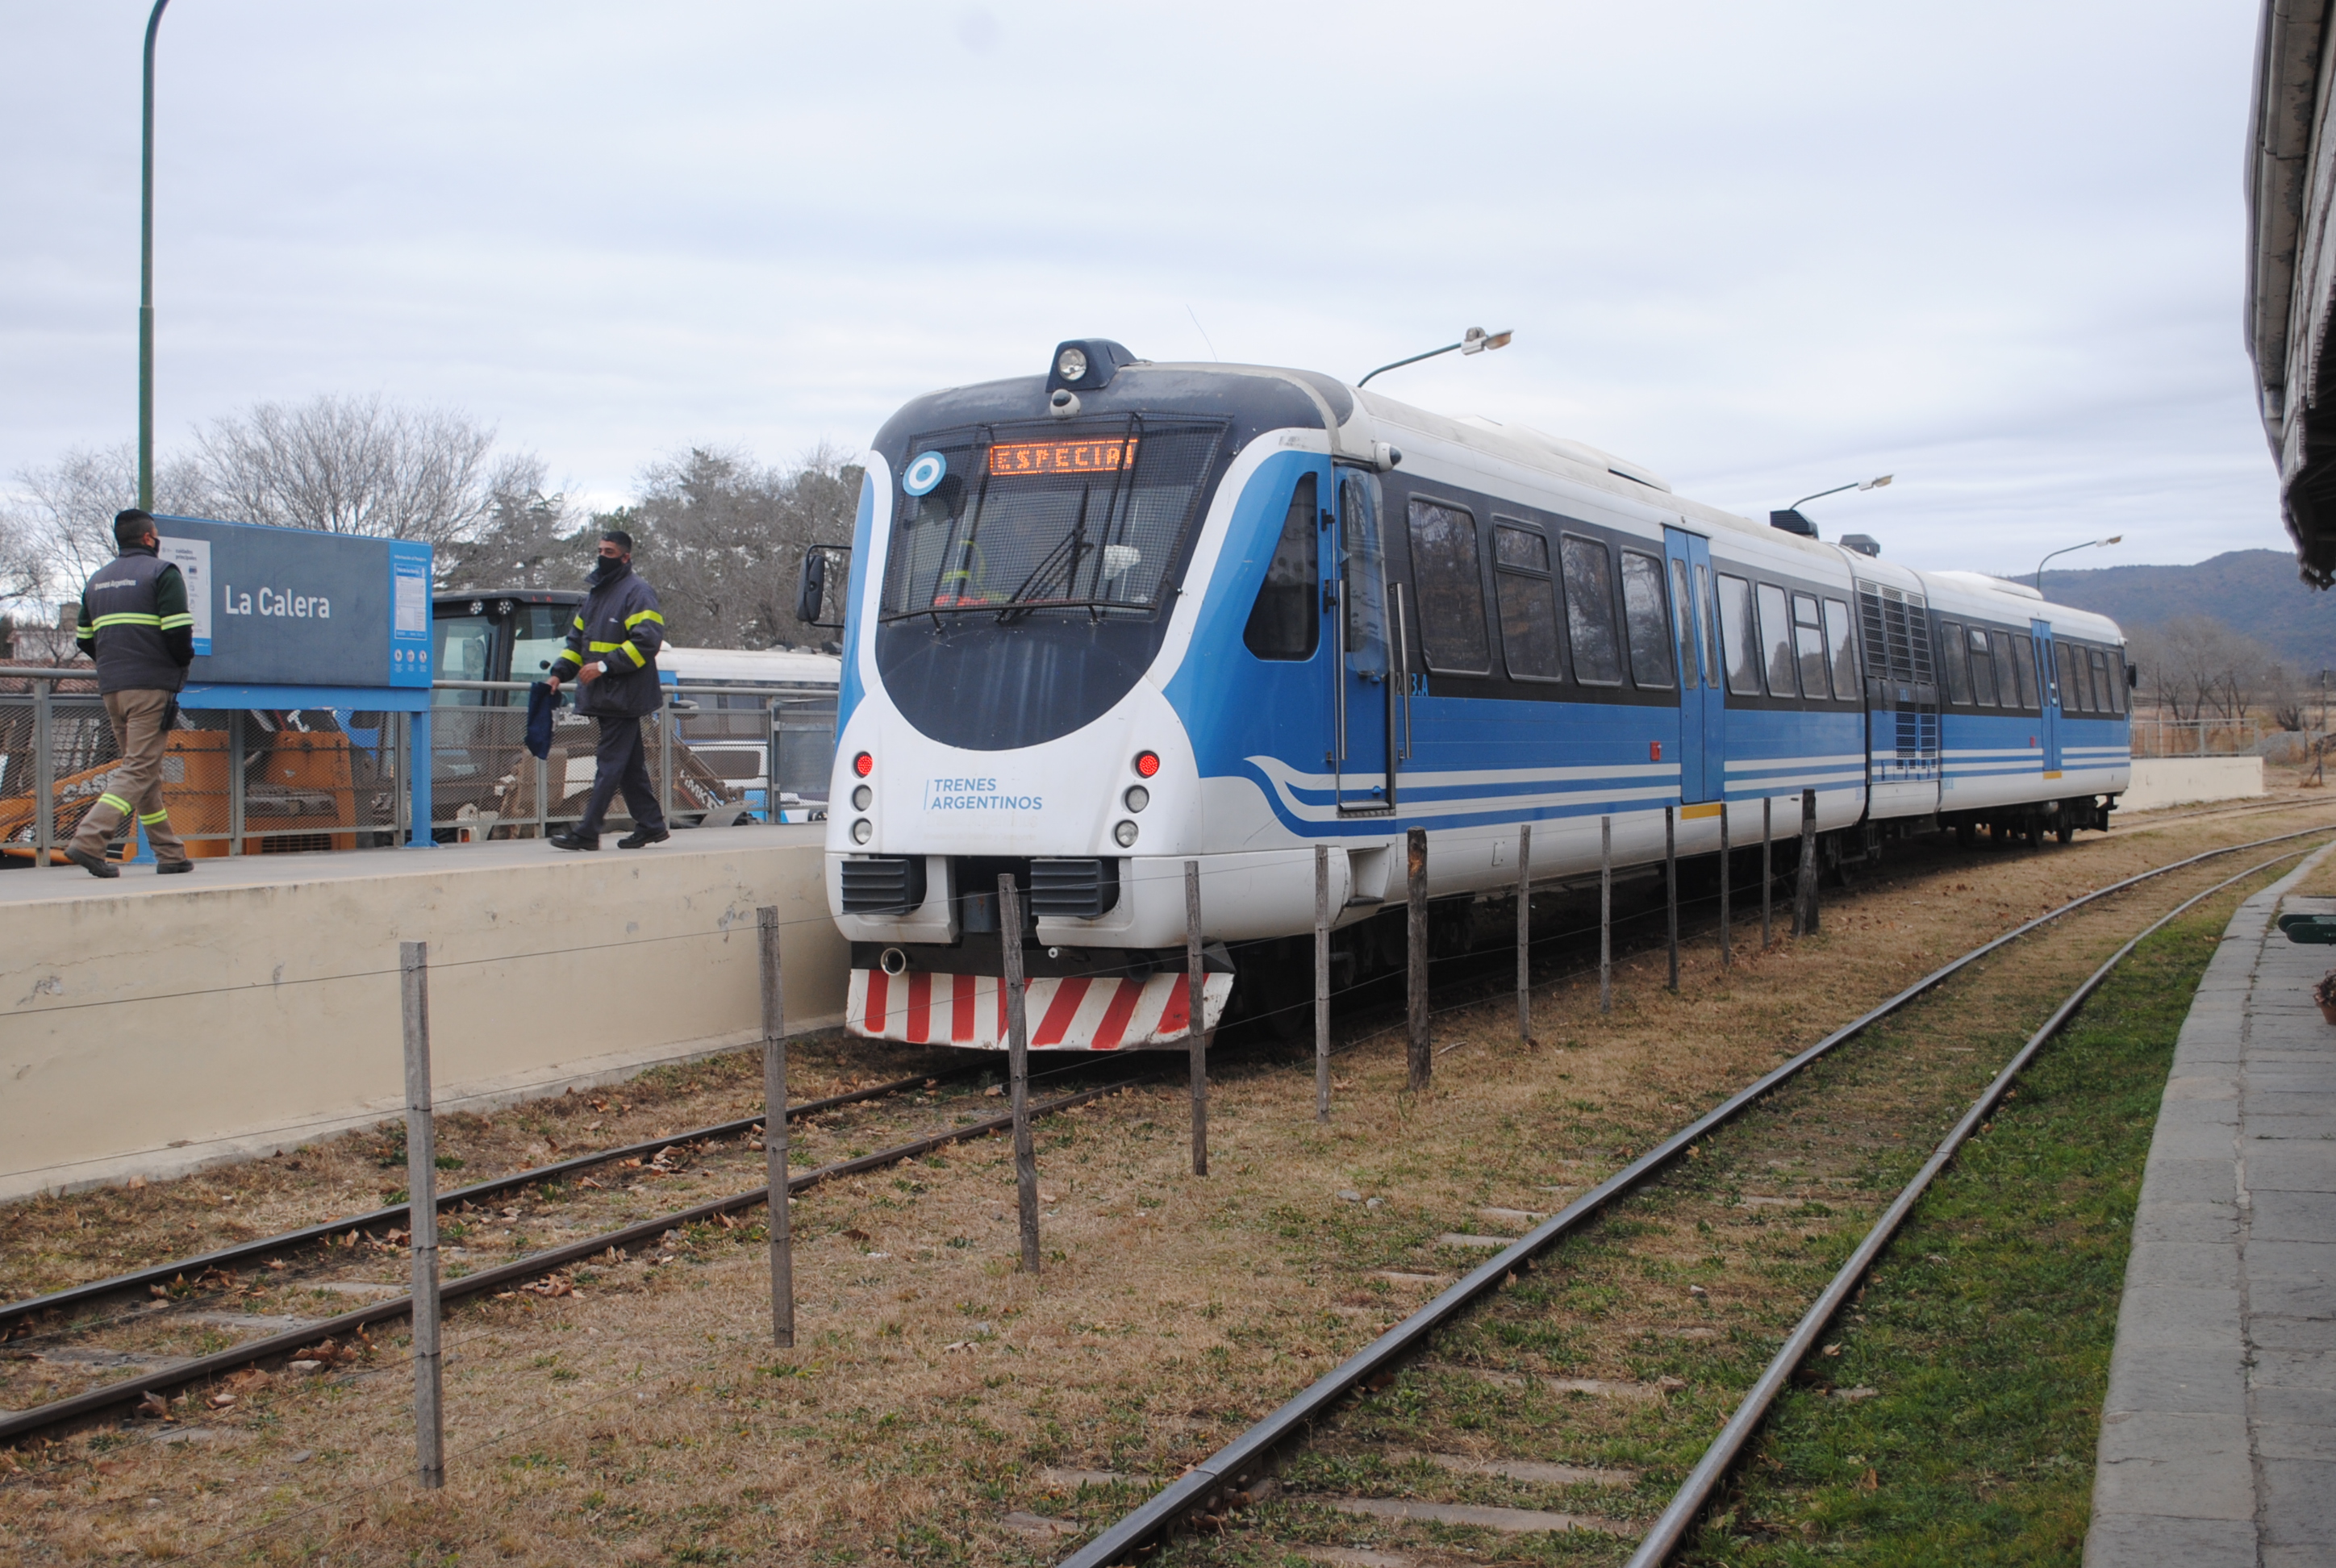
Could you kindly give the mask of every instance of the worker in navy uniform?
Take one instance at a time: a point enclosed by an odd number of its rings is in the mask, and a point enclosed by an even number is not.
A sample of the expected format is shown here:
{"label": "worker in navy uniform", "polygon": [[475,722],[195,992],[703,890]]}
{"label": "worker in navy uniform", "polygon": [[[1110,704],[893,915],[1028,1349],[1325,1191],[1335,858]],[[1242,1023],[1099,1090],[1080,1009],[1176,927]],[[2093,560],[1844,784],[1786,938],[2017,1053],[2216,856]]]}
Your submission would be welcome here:
{"label": "worker in navy uniform", "polygon": [[572,676],[579,684],[577,710],[598,719],[599,733],[594,784],[583,818],[569,830],[551,836],[554,846],[569,851],[598,851],[599,833],[613,796],[620,790],[636,828],[618,841],[619,848],[636,849],[670,837],[647,770],[640,719],[657,709],[661,702],[656,657],[663,642],[663,619],[655,590],[631,570],[633,539],[621,529],[604,532],[585,602],[572,623],[565,648],[552,666],[549,682],[555,697],[564,678]]}
{"label": "worker in navy uniform", "polygon": [[193,658],[192,619],[183,578],[176,566],[161,560],[153,518],[135,508],[118,512],[112,527],[120,554],[89,579],[80,601],[77,645],[95,661],[100,691],[117,739],[122,762],[107,779],[105,791],[82,820],[64,853],[69,860],[101,878],[117,878],[120,871],[104,852],[125,818],[135,811],[155,854],[158,874],[183,873],[192,869],[185,846],[170,827],[161,792],[161,763],[187,667]]}

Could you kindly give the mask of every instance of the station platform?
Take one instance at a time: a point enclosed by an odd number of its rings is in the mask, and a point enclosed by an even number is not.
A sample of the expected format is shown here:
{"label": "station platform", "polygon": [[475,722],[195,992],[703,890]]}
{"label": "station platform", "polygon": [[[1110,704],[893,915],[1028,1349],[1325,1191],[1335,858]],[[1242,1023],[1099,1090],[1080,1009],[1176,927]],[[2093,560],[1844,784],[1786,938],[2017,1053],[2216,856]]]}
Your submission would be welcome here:
{"label": "station platform", "polygon": [[2082,1560],[2091,1568],[2177,1564],[2200,1568],[2296,1568],[2336,1563],[2336,1029],[2321,1018],[2311,988],[2336,961],[2336,947],[2292,944],[2275,924],[2280,913],[2336,913],[2336,900],[2286,897],[2320,855],[2243,905],[2231,920],[2180,1035],[2144,1178],[2103,1413],[2090,1528]]}
{"label": "station platform", "polygon": [[70,865],[0,872],[0,1199],[179,1174],[219,1161],[259,1155],[402,1114],[404,1047],[398,972],[401,941],[427,941],[433,1074],[442,1109],[484,1109],[751,1043],[761,1036],[757,908],[779,908],[786,1022],[791,1034],[842,1021],[849,952],[828,913],[823,881],[824,825],[753,826],[683,832],[647,850],[565,853],[537,839],[411,849],[209,859],[177,877],[135,864],[103,881]]}

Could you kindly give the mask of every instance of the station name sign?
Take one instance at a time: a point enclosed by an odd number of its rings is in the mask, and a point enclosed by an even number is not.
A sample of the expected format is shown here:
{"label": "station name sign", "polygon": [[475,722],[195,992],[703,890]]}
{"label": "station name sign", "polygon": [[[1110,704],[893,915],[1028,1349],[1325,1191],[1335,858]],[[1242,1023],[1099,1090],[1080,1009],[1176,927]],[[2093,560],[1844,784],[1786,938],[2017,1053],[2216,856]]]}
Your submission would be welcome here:
{"label": "station name sign", "polygon": [[423,543],[161,515],[156,521],[161,559],[178,566],[187,585],[195,652],[190,680],[210,684],[423,687],[430,686],[432,549]]}

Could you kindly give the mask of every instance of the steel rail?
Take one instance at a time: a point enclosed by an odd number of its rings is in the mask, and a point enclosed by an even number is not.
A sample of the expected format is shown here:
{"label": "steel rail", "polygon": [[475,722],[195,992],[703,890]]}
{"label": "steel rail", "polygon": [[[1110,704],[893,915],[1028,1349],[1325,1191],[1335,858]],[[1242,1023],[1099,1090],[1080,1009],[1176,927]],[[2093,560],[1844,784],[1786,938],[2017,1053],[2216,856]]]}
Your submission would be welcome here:
{"label": "steel rail", "polygon": [[[344,1234],[410,1218],[410,1203],[399,1203],[67,1288],[32,1298],[0,1304],[0,1340],[11,1328],[33,1315],[168,1282],[182,1273],[252,1262]],[[437,1199],[439,1212],[628,1157],[714,1138],[731,1136],[764,1125],[764,1116],[756,1115],[598,1151],[450,1191]],[[922,1075],[789,1106],[784,1114],[789,1122],[832,1109],[968,1075],[977,1068],[936,1075]]]}
{"label": "steel rail", "polygon": [[2325,825],[2201,852],[2106,885],[2032,919],[1942,966],[1761,1076],[1591,1189],[1199,1464],[1065,1561],[1060,1568],[1105,1568],[1160,1542],[1180,1524],[1249,1479],[1277,1447],[1326,1415],[1357,1386],[1395,1368],[1468,1307],[1659,1172],[1688,1149],[1837,1047],[1981,959],[2048,923],[2103,898],[2204,861],[2329,832]]}
{"label": "steel rail", "polygon": [[[370,1305],[191,1360],[147,1376],[126,1378],[0,1418],[0,1445],[141,1403],[151,1394],[180,1388],[264,1361],[290,1359],[297,1350],[375,1323],[404,1317],[411,1310],[411,1294],[402,1293]],[[475,1273],[440,1281],[441,1303],[516,1285],[613,1249],[628,1247],[676,1228],[768,1203],[767,1184],[535,1253]],[[1015,1119],[1009,1112],[788,1177],[790,1195],[836,1179],[890,1165],[955,1143],[1008,1130]],[[1137,1076],[1032,1104],[1027,1112],[1033,1117],[1066,1110],[1147,1081]]]}
{"label": "steel rail", "polygon": [[2117,968],[2144,940],[2201,901],[2281,862],[2312,851],[2293,851],[2263,862],[2184,901],[2123,945],[2069,995],[1989,1085],[1875,1223],[1793,1330],[1631,1556],[1626,1568],[1655,1568],[1669,1558],[1766,1415],[1775,1398],[1887,1245],[1916,1203],[1982,1121],[1993,1111],[2017,1076]]}

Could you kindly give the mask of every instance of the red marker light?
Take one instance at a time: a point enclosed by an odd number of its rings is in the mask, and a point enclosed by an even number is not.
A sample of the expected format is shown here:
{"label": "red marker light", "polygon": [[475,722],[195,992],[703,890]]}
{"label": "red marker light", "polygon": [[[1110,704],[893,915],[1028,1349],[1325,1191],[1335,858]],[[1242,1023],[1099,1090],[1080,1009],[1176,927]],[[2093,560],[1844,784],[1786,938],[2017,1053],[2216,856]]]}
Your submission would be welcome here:
{"label": "red marker light", "polygon": [[872,756],[865,751],[856,755],[852,763],[853,771],[857,776],[864,778],[870,775],[872,771]]}
{"label": "red marker light", "polygon": [[1160,768],[1160,760],[1156,753],[1146,750],[1138,753],[1134,760],[1134,769],[1140,776],[1148,779],[1156,775]]}
{"label": "red marker light", "polygon": [[1662,756],[1660,742],[1650,742],[1650,759],[1653,762],[1660,762]]}

